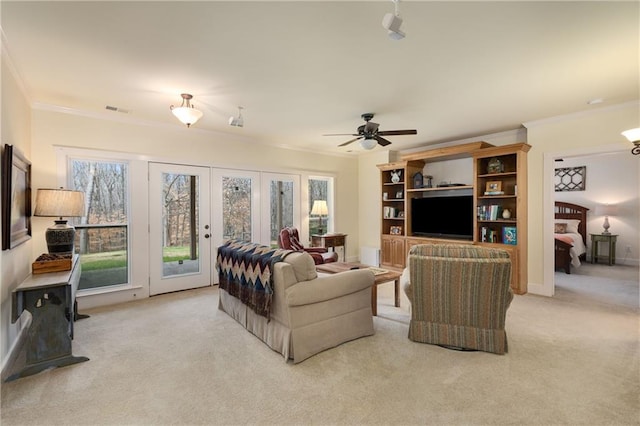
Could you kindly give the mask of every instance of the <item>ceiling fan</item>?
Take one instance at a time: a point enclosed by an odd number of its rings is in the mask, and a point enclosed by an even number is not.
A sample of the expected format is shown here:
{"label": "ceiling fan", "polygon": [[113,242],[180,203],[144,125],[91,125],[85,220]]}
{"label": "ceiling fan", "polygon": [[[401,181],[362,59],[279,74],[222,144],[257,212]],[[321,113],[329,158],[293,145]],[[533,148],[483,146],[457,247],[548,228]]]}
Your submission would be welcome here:
{"label": "ceiling fan", "polygon": [[379,124],[369,121],[374,117],[374,113],[364,113],[360,116],[365,120],[365,123],[357,128],[357,133],[353,134],[326,134],[323,136],[344,136],[348,135],[356,137],[337,146],[341,147],[362,139],[360,143],[363,148],[368,149],[373,149],[378,144],[386,146],[392,143],[382,136],[409,135],[416,135],[418,130],[396,130],[380,131],[378,130]]}

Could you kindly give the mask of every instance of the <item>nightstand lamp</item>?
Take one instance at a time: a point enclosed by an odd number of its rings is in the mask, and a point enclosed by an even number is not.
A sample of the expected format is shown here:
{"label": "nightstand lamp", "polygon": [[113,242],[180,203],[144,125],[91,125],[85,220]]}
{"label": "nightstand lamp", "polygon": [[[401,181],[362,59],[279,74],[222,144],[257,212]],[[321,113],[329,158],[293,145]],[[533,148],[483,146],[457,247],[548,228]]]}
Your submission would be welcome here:
{"label": "nightstand lamp", "polygon": [[83,217],[85,208],[84,201],[84,193],[79,191],[61,189],[38,189],[36,197],[36,203],[34,216],[47,217],[58,217],[54,226],[48,228],[45,233],[49,253],[73,253],[74,249],[75,228],[67,223],[64,217]]}
{"label": "nightstand lamp", "polygon": [[595,213],[598,215],[605,216],[603,226],[604,230],[602,234],[606,235],[610,234],[609,230],[610,224],[609,226],[608,216],[615,216],[617,213],[617,206],[609,204],[603,204],[596,207]]}
{"label": "nightstand lamp", "polygon": [[323,225],[322,220],[323,216],[328,216],[328,208],[326,200],[315,200],[313,204],[312,209],[310,213],[312,215],[316,215],[320,216],[320,226],[317,234],[324,235],[323,229]]}

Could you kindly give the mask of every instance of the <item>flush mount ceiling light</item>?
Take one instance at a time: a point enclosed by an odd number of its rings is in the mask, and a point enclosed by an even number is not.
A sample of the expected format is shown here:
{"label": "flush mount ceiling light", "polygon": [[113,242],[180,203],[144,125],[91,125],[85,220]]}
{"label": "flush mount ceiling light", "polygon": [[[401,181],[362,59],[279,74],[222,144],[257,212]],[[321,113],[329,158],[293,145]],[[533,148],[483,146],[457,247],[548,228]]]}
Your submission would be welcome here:
{"label": "flush mount ceiling light", "polygon": [[621,134],[626,137],[629,141],[634,144],[634,146],[631,151],[633,155],[640,155],[640,128],[633,128],[635,129],[630,129],[622,132]]}
{"label": "flush mount ceiling light", "polygon": [[170,108],[173,114],[184,124],[188,127],[191,125],[196,123],[203,115],[201,111],[194,108],[190,101],[194,97],[190,94],[180,94],[183,99],[180,107],[175,107],[171,104]]}
{"label": "flush mount ceiling light", "polygon": [[402,39],[407,35],[399,29],[403,21],[399,14],[399,0],[391,0],[395,6],[395,13],[388,13],[384,15],[382,22],[383,27],[388,30],[388,35],[391,39],[398,40]]}
{"label": "flush mount ceiling light", "polygon": [[229,125],[237,127],[243,127],[244,123],[243,117],[242,116],[242,112],[241,112],[243,108],[242,106],[238,106],[238,108],[239,112],[237,117],[230,116],[229,121]]}

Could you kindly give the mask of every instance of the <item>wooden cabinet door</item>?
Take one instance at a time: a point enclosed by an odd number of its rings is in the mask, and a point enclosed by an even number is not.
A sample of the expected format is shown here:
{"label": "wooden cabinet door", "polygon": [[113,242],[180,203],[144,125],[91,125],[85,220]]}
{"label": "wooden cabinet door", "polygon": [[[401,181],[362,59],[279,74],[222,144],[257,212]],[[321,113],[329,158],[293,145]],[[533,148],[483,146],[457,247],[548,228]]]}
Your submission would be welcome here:
{"label": "wooden cabinet door", "polygon": [[392,244],[392,265],[394,268],[403,269],[405,266],[405,248],[404,239],[393,239]]}

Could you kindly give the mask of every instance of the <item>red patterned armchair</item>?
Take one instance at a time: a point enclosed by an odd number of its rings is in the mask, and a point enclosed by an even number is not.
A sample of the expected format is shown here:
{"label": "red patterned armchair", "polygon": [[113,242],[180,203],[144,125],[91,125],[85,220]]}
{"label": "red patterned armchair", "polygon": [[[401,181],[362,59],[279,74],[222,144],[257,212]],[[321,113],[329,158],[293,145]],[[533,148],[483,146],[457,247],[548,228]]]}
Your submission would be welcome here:
{"label": "red patterned armchair", "polygon": [[291,227],[285,227],[280,232],[278,240],[278,244],[280,248],[285,249],[299,251],[304,251],[310,254],[316,264],[321,264],[325,263],[336,262],[338,258],[337,252],[328,252],[327,248],[319,247],[304,247],[300,242],[297,228]]}

